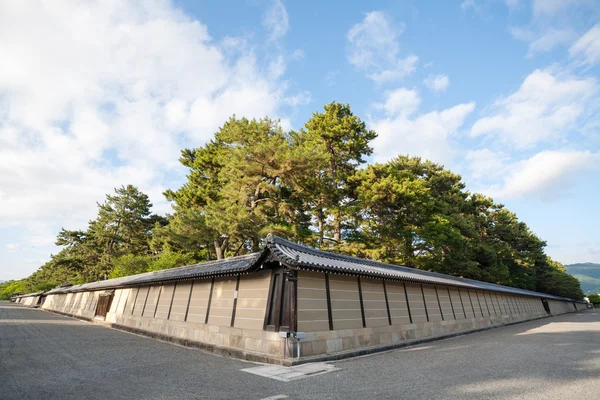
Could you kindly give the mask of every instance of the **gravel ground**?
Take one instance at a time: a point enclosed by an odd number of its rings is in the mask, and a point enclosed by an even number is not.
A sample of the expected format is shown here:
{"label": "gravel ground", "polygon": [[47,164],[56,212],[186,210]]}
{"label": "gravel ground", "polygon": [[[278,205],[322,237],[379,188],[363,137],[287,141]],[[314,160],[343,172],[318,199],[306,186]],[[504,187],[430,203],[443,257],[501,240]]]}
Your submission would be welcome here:
{"label": "gravel ground", "polygon": [[0,302],[0,399],[262,399],[267,397],[297,399],[542,399],[593,399],[600,393],[600,311],[586,311],[499,328],[409,348],[331,363],[341,370],[290,382],[282,382],[240,371],[254,364],[221,357],[195,349],[190,349],[111,329],[47,312]]}

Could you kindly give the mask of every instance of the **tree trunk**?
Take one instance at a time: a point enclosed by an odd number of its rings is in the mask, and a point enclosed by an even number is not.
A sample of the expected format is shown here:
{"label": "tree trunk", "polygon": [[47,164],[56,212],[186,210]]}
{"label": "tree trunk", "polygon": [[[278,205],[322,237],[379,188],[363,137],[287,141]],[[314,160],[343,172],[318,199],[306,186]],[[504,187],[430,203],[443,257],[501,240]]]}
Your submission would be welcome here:
{"label": "tree trunk", "polygon": [[336,244],[341,242],[341,213],[338,209],[334,215],[333,226],[334,231],[333,238]]}
{"label": "tree trunk", "polygon": [[220,260],[224,258],[224,254],[227,248],[228,244],[228,239],[227,237],[222,239],[224,240],[220,243],[219,244],[219,239],[215,239],[214,241],[214,245],[217,258],[217,260]]}
{"label": "tree trunk", "polygon": [[324,233],[324,213],[322,208],[321,207],[318,211],[317,218],[318,223],[319,241],[319,246],[323,245]]}

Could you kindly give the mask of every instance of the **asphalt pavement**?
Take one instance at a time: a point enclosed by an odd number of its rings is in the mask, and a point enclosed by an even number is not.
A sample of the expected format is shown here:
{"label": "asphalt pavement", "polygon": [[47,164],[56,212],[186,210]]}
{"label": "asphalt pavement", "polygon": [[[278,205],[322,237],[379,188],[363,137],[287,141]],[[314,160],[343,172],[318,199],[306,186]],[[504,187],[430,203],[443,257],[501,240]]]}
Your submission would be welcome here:
{"label": "asphalt pavement", "polygon": [[600,311],[585,311],[523,323],[398,350],[329,363],[336,367],[331,372],[286,382],[242,371],[257,365],[112,329],[47,312],[8,303],[0,303],[0,399],[324,399],[587,399],[597,398],[600,391]]}

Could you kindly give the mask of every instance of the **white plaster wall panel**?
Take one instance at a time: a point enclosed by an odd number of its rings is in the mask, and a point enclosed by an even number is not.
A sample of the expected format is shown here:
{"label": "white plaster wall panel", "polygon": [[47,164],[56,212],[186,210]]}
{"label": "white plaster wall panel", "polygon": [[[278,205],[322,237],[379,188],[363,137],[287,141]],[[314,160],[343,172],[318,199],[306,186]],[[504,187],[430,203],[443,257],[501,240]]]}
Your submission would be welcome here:
{"label": "white plaster wall panel", "polygon": [[461,297],[457,289],[458,288],[451,288],[449,289],[450,293],[450,296],[456,319],[457,320],[465,319],[465,312],[463,308],[463,305],[461,301]]}
{"label": "white plaster wall panel", "polygon": [[187,321],[197,323],[205,323],[206,319],[206,314],[211,285],[212,280],[199,280],[194,282],[190,302]]}
{"label": "white plaster wall panel", "polygon": [[421,286],[417,284],[408,284],[407,282],[406,286],[407,292],[412,318],[414,323],[421,322],[427,322],[427,317],[425,311],[425,307],[423,297],[421,290]]}
{"label": "white plaster wall panel", "polygon": [[392,325],[398,325],[409,324],[410,322],[404,289],[404,285],[399,282],[386,282],[386,286],[391,317],[392,319]]}
{"label": "white plaster wall panel", "polygon": [[191,293],[192,285],[192,281],[187,281],[183,282],[178,282],[175,289],[175,293],[173,297],[173,303],[171,309],[171,313],[169,319],[176,321],[184,321],[186,314],[188,303]]}
{"label": "white plaster wall panel", "polygon": [[437,289],[439,300],[441,305],[444,318],[445,321],[450,321],[455,320],[454,312],[452,308],[453,306],[450,301],[450,297],[448,293],[448,287],[438,286]]}
{"label": "white plaster wall panel", "polygon": [[240,276],[240,279],[234,324],[234,327],[245,329],[259,330],[263,329],[269,291],[269,287],[271,280],[271,271],[262,271],[256,274]]}
{"label": "white plaster wall panel", "polygon": [[148,293],[145,306],[142,315],[145,317],[153,318],[155,313],[158,300],[158,297],[161,287],[160,285],[155,285],[149,287]]}
{"label": "white plaster wall panel", "polygon": [[432,322],[437,322],[442,320],[442,317],[440,309],[440,305],[438,302],[438,295],[436,295],[436,291],[434,286],[430,285],[424,285],[422,286],[428,313],[429,321]]}
{"label": "white plaster wall panel", "polygon": [[209,315],[209,325],[222,326],[230,326],[233,310],[234,294],[237,281],[236,277],[231,278],[228,277],[224,278],[215,279]]}
{"label": "white plaster wall panel", "polygon": [[149,291],[149,286],[141,286],[143,287],[139,287],[137,296],[136,296],[134,308],[132,314],[132,315],[137,316],[141,316],[146,302]]}
{"label": "white plaster wall panel", "polygon": [[317,272],[303,271],[298,271],[298,331],[303,332],[316,332],[329,330],[329,322],[326,290],[325,275]]}
{"label": "white plaster wall panel", "polygon": [[387,308],[383,286],[383,280],[366,279],[361,279],[361,286],[365,316],[366,326],[371,327],[387,326],[389,323]]}
{"label": "white plaster wall panel", "polygon": [[157,308],[156,309],[156,314],[155,318],[160,319],[168,319],[171,303],[172,298],[174,293],[174,284],[164,284],[160,293],[160,296]]}
{"label": "white plaster wall panel", "polygon": [[332,315],[334,330],[358,328],[363,327],[358,288],[358,282],[356,277],[333,275],[329,276]]}

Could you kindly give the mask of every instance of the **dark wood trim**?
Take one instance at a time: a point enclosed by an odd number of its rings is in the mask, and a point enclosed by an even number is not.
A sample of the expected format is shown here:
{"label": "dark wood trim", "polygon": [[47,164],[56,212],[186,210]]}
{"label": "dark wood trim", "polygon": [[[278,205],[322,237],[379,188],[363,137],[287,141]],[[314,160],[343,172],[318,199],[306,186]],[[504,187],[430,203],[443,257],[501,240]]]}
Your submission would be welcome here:
{"label": "dark wood trim", "polygon": [[484,315],[480,300],[478,296],[478,293],[476,289],[475,291],[476,297],[480,308],[481,316],[483,317]]}
{"label": "dark wood trim", "polygon": [[474,318],[476,318],[476,315],[472,300],[470,293],[470,292],[467,288],[467,293],[469,298],[473,313]]}
{"label": "dark wood trim", "polygon": [[139,294],[139,287],[135,288],[137,289],[135,298],[133,304],[132,308],[131,315],[133,315],[135,308],[137,300],[137,298]]}
{"label": "dark wood trim", "polygon": [[184,318],[184,322],[187,321],[188,314],[191,301],[192,294],[194,285],[196,281],[192,279],[188,301]]}
{"label": "dark wood trim", "polygon": [[434,287],[438,304],[438,305],[440,312],[442,320],[443,321],[445,320],[444,317],[443,311],[441,305],[439,298],[438,290],[436,285],[434,285]]}
{"label": "dark wood trim", "polygon": [[151,288],[151,287],[149,284],[146,296],[144,303],[144,304],[141,315],[142,316],[144,315],[145,309],[147,303],[148,295],[149,297],[149,292]]}
{"label": "dark wood trim", "polygon": [[275,276],[276,278],[275,269],[271,269],[271,277],[268,295],[267,307],[265,312],[265,316],[263,326],[263,330],[267,330],[268,322],[270,321],[273,310],[274,304],[274,294],[276,283]]}
{"label": "dark wood trim", "polygon": [[482,292],[486,306],[486,307],[488,311],[488,316],[491,316],[491,312],[489,308],[489,307],[485,293],[485,291],[482,291]]}
{"label": "dark wood trim", "polygon": [[492,294],[491,292],[487,292],[488,296],[490,299],[491,305],[492,303],[492,308],[494,311],[495,316],[499,315],[498,314],[494,305],[493,300]]}
{"label": "dark wood trim", "polygon": [[426,317],[428,323],[429,321],[429,319],[428,310],[424,293],[423,285],[421,284],[420,283],[421,293],[422,291],[422,297],[425,311],[426,313]]}
{"label": "dark wood trim", "polygon": [[169,308],[167,319],[168,321],[170,318],[174,297],[176,290],[177,286],[177,282],[175,282],[173,289],[172,295]]}
{"label": "dark wood trim", "polygon": [[[284,312],[287,304],[288,308],[290,303],[286,304],[286,294],[287,289],[286,272],[285,266],[281,271],[280,276],[280,289],[278,294],[277,307],[278,312],[277,317],[278,318],[276,323],[277,331],[279,331],[284,327],[289,328],[289,309],[287,316]],[[288,324],[284,324],[285,321]]]}
{"label": "dark wood trim", "polygon": [[215,279],[214,276],[211,281],[211,285],[209,295],[206,313],[205,318],[205,324],[208,324],[210,310],[212,299],[213,292]]}
{"label": "dark wood trim", "polygon": [[325,274],[326,293],[329,325],[329,330],[333,330],[333,321],[332,312],[331,299],[330,290],[329,275],[330,274],[326,273]]}
{"label": "dark wood trim", "polygon": [[502,307],[499,302],[498,294],[496,293],[495,292],[496,296],[496,299],[499,311],[500,311],[500,315],[504,315],[502,313],[506,311],[502,309],[506,307]]}
{"label": "dark wood trim", "polygon": [[295,275],[296,279],[293,283],[293,287],[294,291],[293,300],[292,312],[293,316],[292,321],[292,325],[295,333],[298,329],[298,275],[296,271]]}
{"label": "dark wood trim", "polygon": [[463,311],[463,312],[465,319],[467,319],[466,315],[466,311],[465,310],[464,305],[460,291],[460,288],[457,288],[459,296],[459,297]]}
{"label": "dark wood trim", "polygon": [[156,318],[156,314],[160,300],[163,288],[163,285],[161,285],[159,289],[159,291],[157,301],[155,307],[154,314],[153,318]]}
{"label": "dark wood trim", "polygon": [[449,300],[452,310],[454,319],[456,320],[455,310],[454,309],[452,300],[450,292],[449,287],[447,287],[448,297],[449,295]]}
{"label": "dark wood trim", "polygon": [[386,285],[385,280],[382,280],[383,285],[384,297],[385,297],[386,307],[389,325],[392,325],[391,313],[390,310],[388,298]]}
{"label": "dark wood trim", "polygon": [[407,308],[409,319],[410,323],[412,324],[413,322],[412,315],[409,302],[408,296],[406,288],[406,285],[403,281],[403,286]]}
{"label": "dark wood trim", "polygon": [[366,322],[365,315],[363,298],[361,284],[360,277],[357,277],[357,281],[359,298],[361,313],[362,318],[363,328],[366,328]]}
{"label": "dark wood trim", "polygon": [[239,290],[240,276],[239,274],[237,277],[236,283],[236,287],[234,293],[233,307],[231,319],[230,327],[233,327],[235,322],[236,311],[239,294]]}

